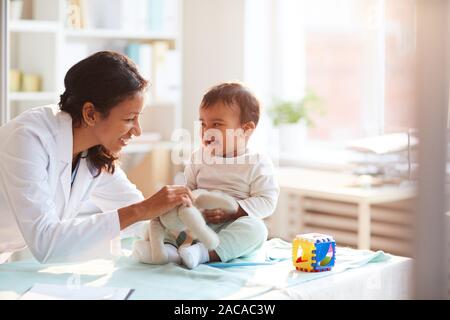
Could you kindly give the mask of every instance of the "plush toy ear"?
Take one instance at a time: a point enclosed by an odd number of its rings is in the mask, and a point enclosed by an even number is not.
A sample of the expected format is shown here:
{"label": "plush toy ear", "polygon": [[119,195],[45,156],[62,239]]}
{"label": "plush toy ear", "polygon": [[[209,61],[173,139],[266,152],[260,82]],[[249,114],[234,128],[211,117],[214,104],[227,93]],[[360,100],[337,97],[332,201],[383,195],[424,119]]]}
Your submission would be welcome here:
{"label": "plush toy ear", "polygon": [[206,193],[210,192],[204,189],[194,189],[196,190],[192,190],[192,193],[195,199],[200,195]]}
{"label": "plush toy ear", "polygon": [[164,227],[170,231],[178,233],[185,230],[187,228],[186,227],[179,218],[178,213],[179,208],[174,208],[165,214],[159,217],[159,219]]}
{"label": "plush toy ear", "polygon": [[141,223],[136,231],[136,233],[137,237],[143,240],[148,241],[149,239],[148,231],[149,225],[149,221],[145,221]]}
{"label": "plush toy ear", "polygon": [[214,249],[218,246],[220,241],[217,233],[213,231],[210,227],[206,225],[204,218],[202,214],[198,208],[192,206],[190,207],[180,207],[179,211],[179,216],[181,220],[184,224],[190,231],[194,237],[204,244],[206,248],[210,250]]}
{"label": "plush toy ear", "polygon": [[202,193],[197,197],[196,202],[196,206],[200,209],[208,209],[206,210],[215,209],[221,209],[225,211],[234,212],[238,211],[238,204],[236,200],[232,197],[220,191],[214,191],[212,192]]}

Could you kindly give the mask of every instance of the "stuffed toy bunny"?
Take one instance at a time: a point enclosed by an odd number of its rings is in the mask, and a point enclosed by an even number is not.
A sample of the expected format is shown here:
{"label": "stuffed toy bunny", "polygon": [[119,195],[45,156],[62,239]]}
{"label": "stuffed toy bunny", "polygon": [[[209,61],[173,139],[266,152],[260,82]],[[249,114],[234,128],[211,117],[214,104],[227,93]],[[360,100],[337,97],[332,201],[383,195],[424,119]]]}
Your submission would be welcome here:
{"label": "stuffed toy bunny", "polygon": [[238,203],[234,198],[220,191],[209,191],[202,189],[193,190],[194,199],[193,206],[189,207],[184,206],[180,206],[155,219],[152,219],[149,224],[145,224],[144,237],[144,241],[140,240],[135,245],[134,251],[140,251],[132,254],[142,262],[154,264],[164,264],[168,263],[168,253],[164,245],[164,240],[169,233],[175,234],[183,231],[187,231],[196,239],[203,243],[208,250],[214,250],[219,244],[219,240],[218,236],[206,223],[200,210],[209,209],[220,209],[231,212],[236,212],[238,208]]}

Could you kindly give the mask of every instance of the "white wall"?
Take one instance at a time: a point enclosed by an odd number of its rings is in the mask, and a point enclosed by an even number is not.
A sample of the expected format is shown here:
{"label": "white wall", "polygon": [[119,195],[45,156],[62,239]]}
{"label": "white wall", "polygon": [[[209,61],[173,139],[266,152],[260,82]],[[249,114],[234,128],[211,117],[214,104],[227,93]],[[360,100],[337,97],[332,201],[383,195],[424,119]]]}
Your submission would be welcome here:
{"label": "white wall", "polygon": [[182,125],[192,133],[194,126],[194,121],[198,119],[198,107],[204,94],[208,88],[222,81],[237,80],[243,81],[244,73],[244,0],[183,0],[183,7],[182,27],[183,55],[183,76],[182,90],[183,118]]}

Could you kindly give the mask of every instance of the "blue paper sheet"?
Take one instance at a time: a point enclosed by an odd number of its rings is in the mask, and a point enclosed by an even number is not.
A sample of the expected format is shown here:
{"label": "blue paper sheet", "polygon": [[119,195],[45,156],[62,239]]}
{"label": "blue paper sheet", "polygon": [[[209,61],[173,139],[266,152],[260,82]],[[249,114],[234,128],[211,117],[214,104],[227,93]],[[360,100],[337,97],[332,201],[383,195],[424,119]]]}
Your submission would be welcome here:
{"label": "blue paper sheet", "polygon": [[[274,289],[286,288],[297,284],[328,276],[332,277],[341,272],[354,268],[359,268],[372,263],[382,263],[390,259],[390,256],[380,251],[376,252],[357,250],[346,248],[337,248],[336,266],[330,272],[314,273],[305,273],[296,271],[292,265],[291,258],[291,244],[279,239],[273,239],[266,242],[265,246],[251,257],[237,259],[226,264],[220,263],[201,265],[193,270],[189,270],[182,266],[172,264],[157,266],[138,263],[128,256],[123,256],[115,260],[94,260],[82,263],[70,264],[56,264],[42,265],[33,260],[16,262],[0,265],[0,299],[14,299],[19,297],[35,283],[60,284],[77,288],[77,286],[96,286],[123,287],[135,289],[129,299],[246,299],[255,297]],[[124,242],[125,246],[129,246],[130,240]]]}

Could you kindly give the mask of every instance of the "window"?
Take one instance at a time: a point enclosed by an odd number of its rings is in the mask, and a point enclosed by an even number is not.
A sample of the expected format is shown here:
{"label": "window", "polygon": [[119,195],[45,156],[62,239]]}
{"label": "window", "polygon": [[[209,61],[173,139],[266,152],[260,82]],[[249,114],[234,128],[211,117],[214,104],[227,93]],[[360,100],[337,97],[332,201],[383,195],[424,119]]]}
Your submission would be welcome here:
{"label": "window", "polygon": [[[274,98],[289,99],[298,99],[304,96],[306,90],[313,90],[322,100],[327,112],[322,116],[314,115],[315,126],[308,131],[308,138],[302,153],[298,152],[298,146],[294,145],[288,153],[298,158],[310,158],[313,162],[318,158],[345,162],[346,158],[342,151],[347,140],[387,133],[405,131],[415,126],[414,103],[415,0],[388,1],[384,0],[317,0],[313,1],[281,0],[251,0],[247,2],[245,80],[258,94],[267,110]],[[256,140],[260,143],[268,143],[275,131],[270,120],[265,113]],[[342,153],[335,157],[326,156],[331,150]]]}

